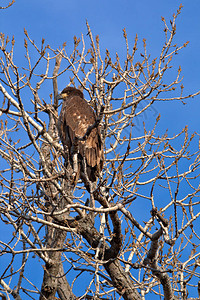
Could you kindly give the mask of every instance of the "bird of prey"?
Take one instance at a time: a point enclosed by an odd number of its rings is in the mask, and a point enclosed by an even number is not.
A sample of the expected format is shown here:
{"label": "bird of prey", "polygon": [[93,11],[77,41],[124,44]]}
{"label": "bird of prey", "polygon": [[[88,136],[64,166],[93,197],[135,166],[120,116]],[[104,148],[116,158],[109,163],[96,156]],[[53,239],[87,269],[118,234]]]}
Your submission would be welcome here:
{"label": "bird of prey", "polygon": [[[63,99],[62,107],[58,121],[58,132],[63,145],[65,150],[67,149],[70,162],[74,171],[74,167],[75,169],[73,155],[75,138],[82,138],[85,134],[89,126],[93,125],[96,120],[96,116],[94,111],[88,103],[84,98],[83,93],[79,90],[73,87],[66,87],[58,96],[59,99]],[[78,140],[77,144],[78,146],[78,168],[76,171],[76,179],[81,178],[86,185],[87,190],[88,189],[87,178],[92,182],[96,182],[97,179],[102,169],[103,165],[103,148],[99,125],[91,130],[85,141]]]}

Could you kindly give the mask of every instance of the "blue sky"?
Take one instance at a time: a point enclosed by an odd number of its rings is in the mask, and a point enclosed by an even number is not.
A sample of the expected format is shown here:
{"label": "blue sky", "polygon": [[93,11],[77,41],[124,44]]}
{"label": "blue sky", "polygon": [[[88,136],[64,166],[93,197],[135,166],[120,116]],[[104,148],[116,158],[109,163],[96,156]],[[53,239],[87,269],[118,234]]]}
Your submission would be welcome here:
{"label": "blue sky", "polygon": [[[7,10],[0,10],[0,31],[11,38],[14,34],[16,45],[15,59],[19,66],[23,59],[25,52],[23,47],[24,39],[24,27],[27,30],[30,36],[39,45],[43,37],[52,48],[60,47],[66,40],[69,53],[73,46],[73,36],[81,37],[81,32],[87,40],[86,18],[94,35],[99,34],[100,40],[100,45],[103,53],[107,47],[111,54],[118,52],[119,56],[125,57],[125,48],[122,29],[126,28],[130,44],[133,44],[137,32],[139,39],[139,53],[142,52],[142,39],[146,38],[148,52],[154,57],[158,56],[164,41],[163,24],[161,20],[161,16],[165,17],[168,22],[172,18],[172,14],[175,13],[181,3],[183,4],[182,12],[177,21],[177,32],[175,40],[180,45],[187,41],[190,41],[189,45],[181,51],[174,62],[176,68],[181,65],[184,78],[183,83],[185,87],[185,94],[189,94],[200,90],[200,0],[185,0],[181,1],[177,0],[143,0],[139,1],[129,0],[103,0],[99,1],[95,0],[75,0],[71,1],[67,0],[16,0],[15,4]],[[171,136],[179,131],[186,125],[188,125],[190,133],[194,131],[200,132],[200,120],[199,116],[200,106],[200,95],[194,99],[188,100],[187,106],[180,103],[156,103],[155,108],[157,113],[161,113],[160,132],[164,132],[168,128]],[[0,0],[0,5],[4,6],[7,1]],[[58,87],[61,89],[65,86]]]}

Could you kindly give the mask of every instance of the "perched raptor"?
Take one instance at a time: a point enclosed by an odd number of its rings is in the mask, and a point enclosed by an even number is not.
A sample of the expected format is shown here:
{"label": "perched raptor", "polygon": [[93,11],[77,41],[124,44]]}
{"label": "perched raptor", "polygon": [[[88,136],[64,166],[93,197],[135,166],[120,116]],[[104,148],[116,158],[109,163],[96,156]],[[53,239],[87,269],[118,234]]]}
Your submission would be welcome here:
{"label": "perched raptor", "polygon": [[[96,116],[94,111],[88,103],[84,98],[83,93],[79,90],[73,87],[67,87],[59,94],[58,98],[63,100],[62,108],[60,114],[58,121],[58,129],[59,135],[64,147],[65,152],[67,148],[69,160],[74,170],[74,162],[73,153],[75,137],[82,138],[85,134],[89,126],[93,125],[96,120]],[[78,141],[78,168],[76,176],[77,178],[81,178],[85,183],[87,177],[92,182],[96,182],[98,176],[103,166],[103,148],[100,131],[100,129],[97,125],[97,127],[92,129],[89,135],[85,141]],[[85,156],[85,163],[83,163],[84,159]],[[87,183],[85,188],[88,188]],[[85,176],[86,172],[87,176]]]}

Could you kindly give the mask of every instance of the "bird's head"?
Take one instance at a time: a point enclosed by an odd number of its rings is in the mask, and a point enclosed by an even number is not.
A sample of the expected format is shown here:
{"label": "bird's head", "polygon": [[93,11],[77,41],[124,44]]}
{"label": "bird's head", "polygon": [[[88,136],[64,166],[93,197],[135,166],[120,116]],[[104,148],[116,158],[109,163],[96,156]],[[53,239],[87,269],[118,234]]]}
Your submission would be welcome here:
{"label": "bird's head", "polygon": [[80,92],[80,90],[73,87],[67,87],[65,88],[64,88],[62,92],[59,95],[58,93],[57,99],[60,99],[67,100],[72,96],[78,96],[82,98],[83,98],[83,94],[81,90]]}

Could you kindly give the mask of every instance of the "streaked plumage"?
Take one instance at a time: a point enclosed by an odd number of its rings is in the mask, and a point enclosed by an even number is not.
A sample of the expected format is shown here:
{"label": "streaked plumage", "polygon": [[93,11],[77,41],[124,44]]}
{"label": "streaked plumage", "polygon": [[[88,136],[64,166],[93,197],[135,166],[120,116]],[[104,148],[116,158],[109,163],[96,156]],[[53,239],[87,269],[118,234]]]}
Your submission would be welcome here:
{"label": "streaked plumage", "polygon": [[[58,122],[58,131],[62,142],[64,147],[68,147],[69,156],[71,165],[73,160],[71,156],[73,144],[75,136],[78,137],[83,137],[87,131],[88,127],[94,124],[96,119],[96,116],[93,110],[83,96],[83,93],[79,90],[72,87],[66,87],[58,97],[63,99],[63,103]],[[97,128],[93,128],[91,132],[85,141],[78,141],[78,153],[79,172],[78,177],[84,178],[82,162],[84,153],[85,152],[87,172],[88,177],[91,182],[95,182],[99,173],[102,169],[103,163],[103,148],[102,144],[100,130],[98,126]]]}

